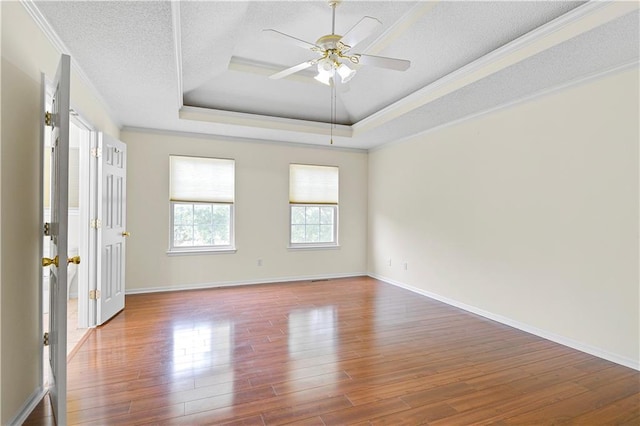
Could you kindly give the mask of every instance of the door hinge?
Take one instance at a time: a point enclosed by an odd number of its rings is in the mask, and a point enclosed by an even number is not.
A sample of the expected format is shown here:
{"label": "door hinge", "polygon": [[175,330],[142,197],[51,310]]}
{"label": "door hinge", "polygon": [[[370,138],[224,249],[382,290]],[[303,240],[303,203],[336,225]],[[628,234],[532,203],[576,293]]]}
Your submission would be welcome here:
{"label": "door hinge", "polygon": [[92,221],[91,219],[90,227],[94,229],[100,229],[102,224],[101,225],[101,220],[97,219],[93,219]]}
{"label": "door hinge", "polygon": [[95,300],[100,299],[100,297],[101,295],[99,290],[90,290],[89,293],[89,299],[91,300]]}
{"label": "door hinge", "polygon": [[44,236],[51,236],[51,224],[49,223],[44,223],[43,232],[44,232]]}
{"label": "door hinge", "polygon": [[43,338],[43,342],[44,346],[48,346],[49,344],[49,333],[47,332],[45,332]]}
{"label": "door hinge", "polygon": [[45,125],[48,126],[53,127],[52,122],[52,115],[50,112],[46,111],[45,114]]}
{"label": "door hinge", "polygon": [[102,149],[100,148],[92,148],[91,151],[91,156],[95,158],[98,158],[102,156]]}

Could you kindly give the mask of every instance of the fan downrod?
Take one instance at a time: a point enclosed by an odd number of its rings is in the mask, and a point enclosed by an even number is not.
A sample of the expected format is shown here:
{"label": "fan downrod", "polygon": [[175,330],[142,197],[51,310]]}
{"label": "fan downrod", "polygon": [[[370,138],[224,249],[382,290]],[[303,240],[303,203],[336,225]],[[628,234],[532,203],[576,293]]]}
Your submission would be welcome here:
{"label": "fan downrod", "polygon": [[332,9],[332,35],[335,34],[335,12],[336,8],[341,2],[341,0],[329,0],[328,3],[329,5]]}

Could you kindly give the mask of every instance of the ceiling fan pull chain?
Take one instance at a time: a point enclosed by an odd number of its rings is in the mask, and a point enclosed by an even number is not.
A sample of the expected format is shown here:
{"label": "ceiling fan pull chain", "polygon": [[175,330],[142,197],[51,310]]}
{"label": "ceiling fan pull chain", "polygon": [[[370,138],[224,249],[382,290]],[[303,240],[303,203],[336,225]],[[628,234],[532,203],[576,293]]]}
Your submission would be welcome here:
{"label": "ceiling fan pull chain", "polygon": [[331,92],[330,125],[330,144],[333,145],[333,132],[335,120],[335,81],[331,86]]}
{"label": "ceiling fan pull chain", "polygon": [[331,137],[330,135],[329,144],[333,146],[333,86],[331,86],[331,108],[329,120],[329,130]]}

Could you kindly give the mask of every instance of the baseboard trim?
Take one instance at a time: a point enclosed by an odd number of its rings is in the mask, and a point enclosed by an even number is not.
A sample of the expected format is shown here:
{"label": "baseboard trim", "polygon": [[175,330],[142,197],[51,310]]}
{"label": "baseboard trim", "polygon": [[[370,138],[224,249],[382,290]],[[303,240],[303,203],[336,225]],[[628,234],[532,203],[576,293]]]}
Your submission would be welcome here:
{"label": "baseboard trim", "polygon": [[152,287],[133,289],[127,289],[124,293],[128,295],[163,292],[186,290],[193,290],[214,288],[264,284],[293,282],[298,281],[305,281],[324,280],[344,278],[350,278],[364,276],[368,274],[364,272],[356,272],[352,273],[315,275],[305,276],[283,277],[276,277],[261,279],[233,281],[226,281],[205,283],[178,285],[158,287]]}
{"label": "baseboard trim", "polygon": [[13,426],[18,426],[23,424],[45,395],[47,391],[42,386],[38,386],[26,401],[14,417],[10,421],[9,419],[8,425]]}
{"label": "baseboard trim", "polygon": [[440,295],[382,276],[370,273],[369,276],[376,279],[430,298],[500,323],[557,343],[618,364],[627,367],[640,371],[640,360],[636,360],[629,358],[580,342],[565,337],[500,315]]}
{"label": "baseboard trim", "polygon": [[87,328],[83,335],[67,355],[67,364],[69,364],[74,356],[75,356],[81,347],[84,343],[90,336],[95,330],[95,328]]}

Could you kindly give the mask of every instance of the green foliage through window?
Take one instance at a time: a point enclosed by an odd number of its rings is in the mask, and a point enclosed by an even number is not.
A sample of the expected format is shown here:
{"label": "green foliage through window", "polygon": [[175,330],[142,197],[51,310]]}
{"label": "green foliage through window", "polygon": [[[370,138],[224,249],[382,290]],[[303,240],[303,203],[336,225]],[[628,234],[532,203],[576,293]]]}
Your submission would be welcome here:
{"label": "green foliage through window", "polygon": [[231,245],[231,216],[232,204],[204,203],[176,203],[173,203],[173,247],[206,247],[227,246]]}
{"label": "green foliage through window", "polygon": [[309,243],[326,244],[336,243],[335,232],[335,224],[337,207],[333,205],[327,206],[299,205],[291,205],[291,244],[305,244]]}

